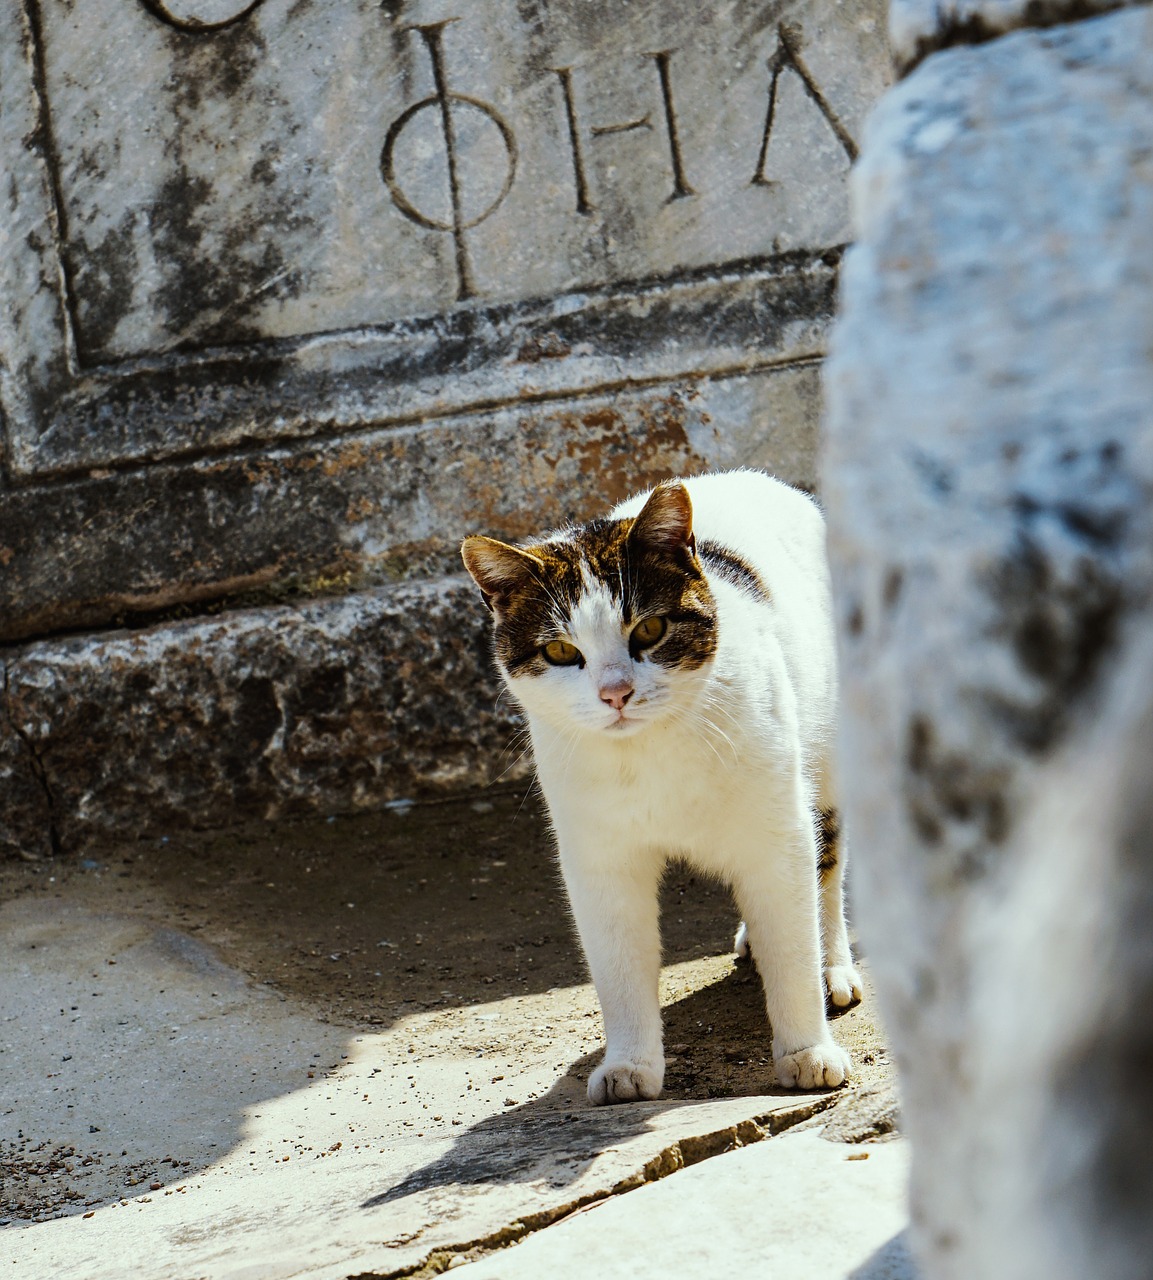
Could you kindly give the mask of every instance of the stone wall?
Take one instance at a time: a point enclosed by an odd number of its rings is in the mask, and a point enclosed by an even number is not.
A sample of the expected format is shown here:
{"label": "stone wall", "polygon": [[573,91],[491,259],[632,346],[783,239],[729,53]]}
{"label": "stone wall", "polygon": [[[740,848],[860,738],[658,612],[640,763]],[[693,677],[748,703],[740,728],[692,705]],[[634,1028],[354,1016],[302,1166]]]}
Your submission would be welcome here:
{"label": "stone wall", "polygon": [[[665,475],[750,462],[812,487],[821,362],[848,225],[846,182],[866,111],[890,78],[881,0],[605,5],[587,0],[410,0],[357,6],[271,0],[0,0],[0,411],[0,638],[6,692],[0,724],[3,842],[22,851],[78,847],[88,833],[150,829],[176,812],[216,824],[294,804],[337,809],[379,803],[415,788],[476,784],[501,772],[509,718],[493,715],[482,610],[455,586],[460,536],[475,530],[515,538],[567,519],[584,517]],[[299,660],[350,674],[339,757],[364,766],[283,768],[272,760],[302,721],[287,709],[315,673],[290,670],[278,645],[302,601],[310,619],[324,609],[331,649],[304,644]],[[460,687],[431,718],[442,759],[420,747],[431,726],[390,693],[397,683],[440,685],[443,652],[427,639],[433,624],[461,656],[450,668]],[[267,679],[261,734],[248,734],[246,690]],[[387,742],[351,726],[392,715]],[[183,725],[176,755],[163,748],[169,723]],[[364,631],[359,614],[391,620]]]}
{"label": "stone wall", "polygon": [[1149,645],[1153,624],[1153,10],[1146,6],[991,3],[943,6],[894,3],[894,47],[909,72],[870,119],[853,185],[857,243],[847,254],[828,374],[829,411],[822,481],[829,511],[844,674],[844,772],[855,857],[858,919],[902,1072],[906,1122],[914,1144],[913,1223],[926,1277],[1011,1280],[1146,1277],[1153,1252],[1148,1000],[1153,929]]}

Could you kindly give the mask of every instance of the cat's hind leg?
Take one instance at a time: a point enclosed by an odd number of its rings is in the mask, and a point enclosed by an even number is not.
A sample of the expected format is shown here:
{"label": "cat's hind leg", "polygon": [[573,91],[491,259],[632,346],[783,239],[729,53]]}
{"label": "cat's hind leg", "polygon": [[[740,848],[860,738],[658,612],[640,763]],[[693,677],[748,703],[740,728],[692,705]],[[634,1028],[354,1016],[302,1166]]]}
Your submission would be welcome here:
{"label": "cat's hind leg", "polygon": [[[854,965],[848,938],[843,905],[844,847],[837,808],[827,807],[819,810],[817,866],[819,879],[819,912],[823,962],[822,967],[828,1001],[834,1008],[843,1009],[862,1000],[861,976]],[[732,945],[736,958],[743,961],[750,959],[752,954],[747,923],[741,920]]]}
{"label": "cat's hind leg", "polygon": [[751,949],[748,939],[748,931],[747,924],[742,920],[739,925],[734,939],[733,948],[737,960],[748,960],[751,956]]}
{"label": "cat's hind leg", "polygon": [[854,965],[849,943],[844,913],[843,886],[845,859],[839,812],[830,802],[819,808],[818,843],[819,909],[824,981],[831,1006],[842,1009],[860,1001],[862,997],[861,977]]}
{"label": "cat's hind leg", "polygon": [[746,935],[761,975],[773,1038],[773,1053],[778,1082],[785,1087],[814,1088],[838,1086],[850,1077],[851,1065],[848,1054],[833,1041],[826,1020],[818,916],[815,832],[804,806],[798,803],[796,815],[785,821],[767,822],[762,828],[771,849],[748,850],[733,860],[738,869],[732,884],[746,924]]}

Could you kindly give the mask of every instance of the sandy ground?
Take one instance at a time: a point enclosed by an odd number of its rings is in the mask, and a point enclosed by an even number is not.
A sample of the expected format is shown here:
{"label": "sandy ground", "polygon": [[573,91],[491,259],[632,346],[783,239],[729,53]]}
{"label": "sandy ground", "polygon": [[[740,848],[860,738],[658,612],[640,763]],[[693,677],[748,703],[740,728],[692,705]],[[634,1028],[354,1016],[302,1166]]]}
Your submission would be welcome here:
{"label": "sandy ground", "polygon": [[[655,1159],[689,1164],[689,1142],[757,1122],[759,1134],[817,1111],[775,1088],[759,978],[729,952],[737,913],[726,890],[676,865],[666,879],[661,910],[666,964],[661,983],[669,1064],[662,1102],[592,1111],[582,1089],[601,1049],[600,1018],[552,859],[549,837],[536,800],[518,791],[342,819],[262,824],[226,833],[173,832],[163,840],[130,841],[82,861],[0,865],[0,941],[6,950],[0,1061],[8,1101],[0,1105],[0,1220],[45,1268],[84,1265],[59,1219],[160,1202],[168,1212],[201,1175],[234,1178],[271,1160],[329,1162],[378,1142],[369,1207],[402,1206],[405,1216],[376,1222],[374,1242],[393,1261],[372,1274],[412,1274],[414,1257],[435,1254],[434,1223],[460,1217],[456,1239],[500,1237],[486,1222],[524,1214],[524,1205],[488,1208],[471,1227],[459,1189],[515,1181],[560,1212],[597,1167],[608,1189],[639,1175],[603,1162],[601,1152],[629,1150],[636,1170]],[[836,1018],[833,1031],[858,1066],[853,1088],[836,1094],[848,1139],[869,1138],[890,1125],[892,1068],[869,993],[861,1006]],[[301,1099],[337,1096],[322,1125]],[[376,1103],[374,1127],[341,1109]],[[569,1201],[544,1193],[564,1182],[572,1170]]]}

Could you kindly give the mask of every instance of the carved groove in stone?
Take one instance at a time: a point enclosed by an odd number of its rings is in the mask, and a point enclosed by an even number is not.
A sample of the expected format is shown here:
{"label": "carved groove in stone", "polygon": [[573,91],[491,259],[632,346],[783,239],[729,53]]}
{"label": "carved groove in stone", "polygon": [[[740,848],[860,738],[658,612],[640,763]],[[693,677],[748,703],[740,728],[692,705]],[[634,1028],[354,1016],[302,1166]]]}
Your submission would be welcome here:
{"label": "carved groove in stone", "polygon": [[553,68],[560,80],[564,99],[570,144],[572,153],[576,194],[576,211],[583,215],[590,215],[596,210],[589,198],[588,183],[573,92],[571,67]]}
{"label": "carved groove in stone", "polygon": [[[431,60],[436,93],[413,104],[395,120],[388,130],[381,157],[382,176],[397,207],[409,219],[428,229],[451,232],[453,236],[459,300],[467,300],[477,294],[465,233],[491,216],[508,195],[515,177],[518,154],[516,140],[511,127],[492,105],[471,96],[457,93],[449,89],[445,71],[441,39],[444,28],[460,19],[451,18],[437,23],[411,27],[424,41]],[[398,138],[408,123],[426,107],[439,110],[447,166],[452,213],[451,223],[436,219],[418,209],[405,194],[395,172],[395,149]],[[453,104],[459,104],[478,111],[491,120],[500,132],[509,159],[503,186],[494,199],[477,216],[465,218],[459,171]]]}
{"label": "carved groove in stone", "polygon": [[[673,178],[673,189],[670,201],[698,194],[687,180],[671,83],[670,60],[675,49],[644,54],[656,64],[661,92],[662,110]],[[576,195],[576,212],[586,216],[596,211],[596,206],[591,197],[573,85],[573,67],[552,68],[561,82],[572,157]],[[630,132],[654,129],[651,111],[635,119],[589,126],[588,135],[595,141]]]}
{"label": "carved groove in stone", "polygon": [[665,50],[645,55],[655,60],[660,80],[671,160],[674,177],[674,192],[670,199],[679,199],[697,194],[687,181],[681,150],[677,118],[673,100],[670,70],[670,61],[673,50]]}
{"label": "carved groove in stone", "polygon": [[768,63],[770,74],[768,102],[760,150],[751,185],[770,186],[773,181],[766,176],[765,169],[775,118],[779,79],[786,69],[792,70],[801,81],[806,93],[823,115],[851,163],[857,159],[858,151],[856,143],[826,98],[801,56],[802,38],[800,29],[783,23],[778,26],[778,45]]}
{"label": "carved groove in stone", "polygon": [[202,19],[192,15],[182,16],[175,12],[162,0],[139,0],[144,8],[160,21],[180,31],[191,33],[210,33],[225,29],[242,21],[250,15],[262,4],[264,0],[251,0],[232,13],[218,19]]}

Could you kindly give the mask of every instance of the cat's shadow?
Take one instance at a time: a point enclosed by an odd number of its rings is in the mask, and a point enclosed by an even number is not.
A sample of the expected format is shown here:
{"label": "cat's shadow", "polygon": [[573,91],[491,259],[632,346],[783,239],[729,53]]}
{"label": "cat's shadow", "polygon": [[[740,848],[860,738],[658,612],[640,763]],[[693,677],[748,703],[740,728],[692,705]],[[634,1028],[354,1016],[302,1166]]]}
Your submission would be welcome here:
{"label": "cat's shadow", "polygon": [[759,980],[751,964],[737,964],[719,980],[664,1008],[666,1050],[671,1056],[663,1095],[656,1101],[593,1107],[586,1098],[587,1077],[600,1061],[601,1051],[576,1059],[545,1095],[484,1120],[462,1133],[449,1152],[364,1202],[362,1208],[378,1207],[442,1187],[537,1182],[559,1187],[575,1182],[607,1148],[620,1145],[649,1128],[654,1115],[719,1097],[790,1094],[777,1086],[769,1053],[770,1038]]}

